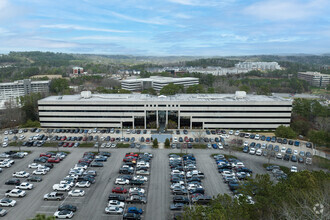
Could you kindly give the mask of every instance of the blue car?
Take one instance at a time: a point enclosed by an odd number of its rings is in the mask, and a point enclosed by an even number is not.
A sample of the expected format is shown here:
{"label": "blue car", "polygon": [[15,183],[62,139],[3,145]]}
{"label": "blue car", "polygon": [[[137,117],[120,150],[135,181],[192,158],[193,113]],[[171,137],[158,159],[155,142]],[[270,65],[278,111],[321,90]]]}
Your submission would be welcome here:
{"label": "blue car", "polygon": [[218,145],[217,147],[217,144],[212,144],[212,147],[215,149],[217,149]]}
{"label": "blue car", "polygon": [[266,140],[266,141],[270,142],[268,141],[271,141],[271,137],[267,137]]}
{"label": "blue car", "polygon": [[127,212],[130,213],[139,214],[139,215],[143,214],[143,210],[141,209],[136,208],[138,207],[129,207]]}
{"label": "blue car", "polygon": [[294,144],[294,146],[299,146],[300,144],[300,142],[299,141],[295,141]]}

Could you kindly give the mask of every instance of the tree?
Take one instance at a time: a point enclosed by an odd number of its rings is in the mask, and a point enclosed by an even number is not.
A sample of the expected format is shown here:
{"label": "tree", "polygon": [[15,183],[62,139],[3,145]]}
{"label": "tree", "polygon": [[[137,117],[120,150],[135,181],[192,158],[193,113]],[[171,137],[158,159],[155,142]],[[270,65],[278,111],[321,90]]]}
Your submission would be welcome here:
{"label": "tree", "polygon": [[128,94],[133,93],[131,91],[124,89],[119,89],[118,92],[120,94]]}
{"label": "tree", "polygon": [[291,128],[298,134],[300,134],[304,136],[307,136],[308,132],[311,127],[311,123],[306,120],[302,118],[299,119],[295,119],[295,117],[293,117],[293,122],[291,124]]}
{"label": "tree", "polygon": [[58,94],[62,94],[67,90],[69,89],[69,81],[65,79],[61,78],[56,78],[58,79],[53,79],[50,83],[50,92],[53,93]]}
{"label": "tree", "polygon": [[157,91],[155,89],[151,88],[147,89],[146,89],[141,92],[141,94],[148,94],[153,95],[157,95]]}
{"label": "tree", "polygon": [[213,87],[209,87],[207,90],[207,93],[212,93],[210,94],[215,93],[215,89]]}
{"label": "tree", "polygon": [[202,85],[198,84],[196,85],[189,86],[186,90],[186,93],[190,94],[201,93],[205,93],[205,91]]}
{"label": "tree", "polygon": [[165,148],[169,148],[170,146],[170,140],[167,138],[166,137],[165,144]]}
{"label": "tree", "polygon": [[291,138],[291,139],[296,137],[296,134],[291,127],[283,126],[285,125],[281,125],[278,127],[277,128],[275,132],[275,135],[278,137],[287,138]]}
{"label": "tree", "polygon": [[153,148],[158,148],[158,141],[156,137],[153,141]]}
{"label": "tree", "polygon": [[24,122],[26,122],[29,120],[33,121],[37,121],[39,120],[38,109],[38,100],[39,100],[44,97],[45,97],[45,94],[37,93],[31,93],[31,94],[23,96],[20,97],[20,104],[22,105],[22,109],[24,113]]}
{"label": "tree", "polygon": [[319,146],[326,145],[328,147],[330,147],[330,136],[329,132],[324,131],[320,131],[312,130],[308,133],[308,139],[309,137],[310,141]]}
{"label": "tree", "polygon": [[177,85],[173,83],[171,83],[165,86],[160,90],[160,94],[163,95],[174,95],[178,93],[183,93],[184,89],[183,85]]}
{"label": "tree", "polygon": [[55,217],[53,216],[47,216],[44,214],[38,214],[32,219],[29,220],[55,220]]}

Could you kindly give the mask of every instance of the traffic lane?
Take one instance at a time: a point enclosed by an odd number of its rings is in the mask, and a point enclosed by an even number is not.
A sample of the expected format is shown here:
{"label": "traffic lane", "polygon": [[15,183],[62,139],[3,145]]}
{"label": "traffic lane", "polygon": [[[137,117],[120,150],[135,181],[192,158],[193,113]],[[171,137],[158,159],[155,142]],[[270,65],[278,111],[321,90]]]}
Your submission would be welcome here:
{"label": "traffic lane", "polygon": [[197,162],[197,169],[203,172],[205,175],[203,182],[204,188],[205,186],[206,195],[212,196],[216,196],[215,197],[219,194],[225,194],[225,193],[229,194],[230,192],[227,185],[223,182],[221,176],[218,172],[217,167],[213,158],[211,158],[211,154],[200,153],[198,154],[194,154],[196,158]]}
{"label": "traffic lane", "polygon": [[170,184],[170,171],[168,165],[168,150],[158,150],[157,153],[152,151],[154,158],[153,156],[151,167],[150,182],[148,191],[148,195],[146,209],[145,219],[149,220],[160,219],[158,220],[166,219],[169,212],[169,207],[170,203],[171,195],[169,188]]}
{"label": "traffic lane", "polygon": [[[104,210],[107,205],[108,201],[108,195],[110,194],[113,187],[115,178],[118,176],[118,172],[121,165],[122,158],[124,157],[124,153],[121,149],[117,151],[108,151],[112,153],[112,154],[108,161],[104,163],[104,167],[98,170],[98,174],[95,183],[91,185],[90,189],[91,188],[83,202],[79,205],[79,210],[76,214],[76,219],[105,219],[110,217],[106,214]],[[111,218],[122,218],[120,217],[111,215]]]}

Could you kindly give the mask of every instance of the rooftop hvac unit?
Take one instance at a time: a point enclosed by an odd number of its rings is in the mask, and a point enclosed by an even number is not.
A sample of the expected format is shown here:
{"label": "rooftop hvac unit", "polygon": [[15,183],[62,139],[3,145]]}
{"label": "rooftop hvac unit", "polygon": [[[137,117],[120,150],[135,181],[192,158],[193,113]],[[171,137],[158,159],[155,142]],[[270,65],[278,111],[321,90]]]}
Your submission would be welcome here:
{"label": "rooftop hvac unit", "polygon": [[81,97],[85,99],[88,99],[92,97],[92,95],[91,91],[82,91],[81,93]]}
{"label": "rooftop hvac unit", "polygon": [[235,97],[238,99],[242,99],[246,97],[246,92],[244,91],[236,91],[235,93]]}

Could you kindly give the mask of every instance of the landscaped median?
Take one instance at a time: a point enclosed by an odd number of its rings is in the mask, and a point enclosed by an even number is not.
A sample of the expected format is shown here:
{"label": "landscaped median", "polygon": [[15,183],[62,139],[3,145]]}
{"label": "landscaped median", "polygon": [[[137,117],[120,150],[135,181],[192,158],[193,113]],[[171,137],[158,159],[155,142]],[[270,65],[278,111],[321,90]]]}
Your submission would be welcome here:
{"label": "landscaped median", "polygon": [[119,143],[115,146],[118,148],[129,148],[130,146],[130,144],[120,143]]}

